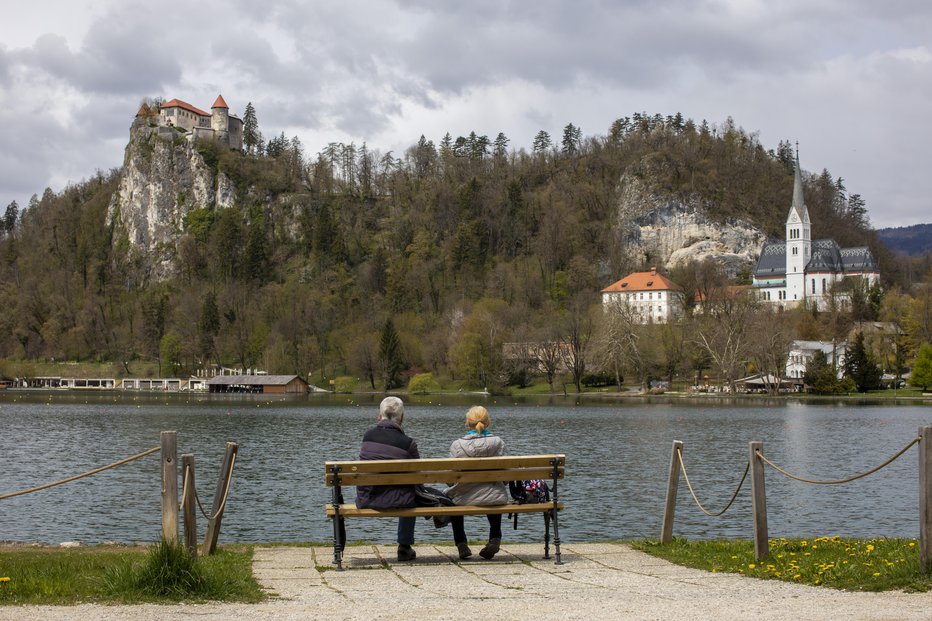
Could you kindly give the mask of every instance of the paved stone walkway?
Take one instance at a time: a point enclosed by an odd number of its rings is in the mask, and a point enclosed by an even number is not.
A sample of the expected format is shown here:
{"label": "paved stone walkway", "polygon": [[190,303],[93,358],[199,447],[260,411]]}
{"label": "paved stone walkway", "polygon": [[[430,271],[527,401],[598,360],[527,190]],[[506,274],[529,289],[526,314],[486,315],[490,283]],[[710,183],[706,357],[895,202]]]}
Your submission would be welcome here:
{"label": "paved stone walkway", "polygon": [[781,619],[792,620],[837,618],[875,620],[906,619],[932,620],[932,593],[852,593],[687,569],[636,551],[622,544],[564,544],[564,565],[541,559],[541,545],[505,545],[496,559],[458,561],[453,547],[420,543],[415,563],[395,563],[393,546],[359,545],[347,549],[345,572],[334,571],[331,548],[258,547],[253,565],[257,579],[274,597],[258,605],[239,604],[40,607],[0,607],[0,620],[126,619],[149,620],[198,618],[207,620],[222,619],[432,620],[575,619]]}

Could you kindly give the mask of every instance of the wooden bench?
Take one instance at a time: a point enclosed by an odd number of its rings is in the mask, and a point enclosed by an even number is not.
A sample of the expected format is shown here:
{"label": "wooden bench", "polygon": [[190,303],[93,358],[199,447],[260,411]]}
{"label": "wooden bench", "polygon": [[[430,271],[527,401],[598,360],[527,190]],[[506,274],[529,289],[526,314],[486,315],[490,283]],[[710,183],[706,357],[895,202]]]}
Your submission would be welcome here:
{"label": "wooden bench", "polygon": [[[564,508],[558,499],[558,480],[564,478],[565,455],[535,455],[479,458],[456,458],[401,460],[343,461],[325,462],[325,484],[332,489],[332,503],[325,506],[327,517],[333,519],[334,537],[334,561],[338,570],[342,570],[342,547],[340,539],[339,523],[342,518],[385,517],[423,517],[498,514],[541,513],[545,515],[544,558],[549,559],[549,519],[552,515],[556,564],[561,564],[558,512]],[[342,487],[357,486],[440,484],[523,481],[536,479],[547,480],[551,489],[551,502],[498,505],[467,505],[381,509],[357,508],[354,503],[342,503]]]}

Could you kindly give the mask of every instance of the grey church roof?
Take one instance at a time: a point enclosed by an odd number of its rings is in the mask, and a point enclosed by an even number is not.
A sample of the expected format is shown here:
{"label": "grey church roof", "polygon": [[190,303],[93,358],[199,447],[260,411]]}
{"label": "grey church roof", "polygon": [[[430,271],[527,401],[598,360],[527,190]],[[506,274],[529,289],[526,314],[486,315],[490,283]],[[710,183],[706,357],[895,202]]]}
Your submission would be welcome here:
{"label": "grey church roof", "polygon": [[[840,248],[834,239],[821,239],[811,241],[812,256],[804,269],[806,273],[818,272],[839,273],[851,273],[880,272],[877,263],[868,247]],[[771,241],[764,244],[754,275],[758,279],[772,279],[786,277],[786,242]]]}
{"label": "grey church roof", "polygon": [[831,239],[821,239],[813,241],[811,246],[812,254],[809,262],[805,268],[805,272],[824,272],[837,273],[843,271],[843,266],[841,258],[841,250],[836,242]]}
{"label": "grey church roof", "polygon": [[879,268],[869,248],[867,247],[852,247],[841,250],[842,261],[845,272],[879,272]]}
{"label": "grey church roof", "polygon": [[781,278],[785,277],[786,271],[786,246],[785,242],[770,241],[763,246],[758,264],[754,274],[756,278],[764,279]]}

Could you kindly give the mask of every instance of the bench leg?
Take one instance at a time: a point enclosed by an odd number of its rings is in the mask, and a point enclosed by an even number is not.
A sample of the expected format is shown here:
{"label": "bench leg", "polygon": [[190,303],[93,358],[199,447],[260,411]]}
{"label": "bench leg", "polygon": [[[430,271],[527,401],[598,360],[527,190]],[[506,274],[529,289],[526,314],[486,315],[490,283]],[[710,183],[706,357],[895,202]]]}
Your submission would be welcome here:
{"label": "bench leg", "polygon": [[562,565],[563,563],[561,558],[560,543],[558,520],[558,511],[554,509],[552,512],[554,516],[552,516],[554,527],[554,543],[556,559],[555,564],[558,565]]}
{"label": "bench leg", "polygon": [[548,560],[550,559],[550,516],[549,512],[543,513],[545,529],[544,538],[544,554],[543,559]]}
{"label": "bench leg", "polygon": [[339,508],[343,501],[343,497],[338,487],[334,487],[333,500],[334,507],[333,528],[334,554],[334,565],[338,571],[343,571],[342,562],[342,553],[344,548],[346,536],[345,531],[345,521],[340,515]]}

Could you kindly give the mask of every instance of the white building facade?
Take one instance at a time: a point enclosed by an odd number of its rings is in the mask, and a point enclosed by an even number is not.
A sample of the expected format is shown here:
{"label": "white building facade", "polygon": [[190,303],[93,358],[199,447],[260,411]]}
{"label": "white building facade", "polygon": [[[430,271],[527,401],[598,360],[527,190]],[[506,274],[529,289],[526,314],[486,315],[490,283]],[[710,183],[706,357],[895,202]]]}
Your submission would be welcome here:
{"label": "white building facade", "polygon": [[792,342],[787,359],[784,378],[799,379],[804,377],[807,366],[817,351],[821,351],[826,357],[828,363],[835,366],[838,380],[843,377],[845,360],[846,343],[844,342],[833,345],[831,341],[815,341],[797,340]]}
{"label": "white building facade", "polygon": [[683,296],[681,287],[658,272],[653,266],[650,271],[632,273],[601,291],[603,310],[609,312],[613,305],[623,305],[631,310],[638,323],[667,323],[681,317],[683,313]]}

